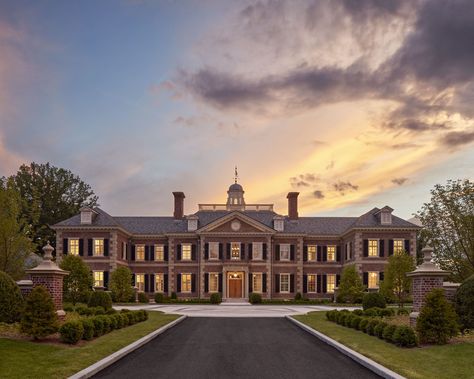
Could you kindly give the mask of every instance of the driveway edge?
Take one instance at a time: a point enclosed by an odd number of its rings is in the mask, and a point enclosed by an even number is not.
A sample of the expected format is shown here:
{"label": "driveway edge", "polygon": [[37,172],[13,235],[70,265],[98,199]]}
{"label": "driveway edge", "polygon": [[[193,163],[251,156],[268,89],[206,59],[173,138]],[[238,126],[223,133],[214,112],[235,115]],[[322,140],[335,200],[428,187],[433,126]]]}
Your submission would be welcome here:
{"label": "driveway edge", "polygon": [[331,346],[335,348],[342,353],[355,361],[365,367],[382,377],[388,379],[406,379],[406,378],[395,372],[389,369],[357,352],[327,336],[321,333],[301,322],[297,320],[290,316],[286,316],[284,317],[302,329],[316,337]]}
{"label": "driveway edge", "polygon": [[173,327],[184,320],[187,316],[183,315],[177,319],[167,324],[117,351],[84,369],[69,377],[69,379],[78,379],[89,378],[122,358],[132,352],[149,342],[153,339],[167,330]]}

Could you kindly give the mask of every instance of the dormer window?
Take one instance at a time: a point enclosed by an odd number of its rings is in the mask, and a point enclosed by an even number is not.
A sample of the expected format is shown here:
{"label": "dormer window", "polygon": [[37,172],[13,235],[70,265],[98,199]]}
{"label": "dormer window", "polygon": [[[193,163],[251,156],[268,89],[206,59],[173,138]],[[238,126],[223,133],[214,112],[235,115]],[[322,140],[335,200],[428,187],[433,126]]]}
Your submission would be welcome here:
{"label": "dormer window", "polygon": [[284,231],[284,221],[283,217],[279,216],[275,216],[274,219],[274,228],[276,231],[280,231],[280,232]]}
{"label": "dormer window", "polygon": [[392,215],[388,212],[382,212],[381,215],[381,224],[391,224],[392,222]]}
{"label": "dormer window", "polygon": [[188,216],[187,220],[188,224],[188,231],[196,231],[198,228],[198,217],[194,215],[190,215],[192,216]]}
{"label": "dormer window", "polygon": [[94,214],[98,214],[94,210],[88,207],[84,207],[80,209],[80,220],[81,224],[92,224],[92,222]]}

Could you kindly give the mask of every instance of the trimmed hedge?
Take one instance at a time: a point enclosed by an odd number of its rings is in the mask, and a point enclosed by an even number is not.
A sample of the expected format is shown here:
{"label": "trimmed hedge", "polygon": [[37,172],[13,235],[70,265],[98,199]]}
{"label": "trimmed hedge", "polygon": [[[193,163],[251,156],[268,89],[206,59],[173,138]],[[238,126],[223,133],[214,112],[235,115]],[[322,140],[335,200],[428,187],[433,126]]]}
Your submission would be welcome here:
{"label": "trimmed hedge", "polygon": [[458,289],[456,293],[455,300],[455,310],[458,315],[462,330],[463,329],[474,329],[474,275],[472,275],[464,281]]}
{"label": "trimmed hedge", "polygon": [[388,342],[393,342],[393,335],[397,326],[392,324],[388,324],[384,329],[382,335],[383,339],[387,341]]}
{"label": "trimmed hedge", "polygon": [[377,326],[374,329],[374,335],[380,338],[381,339],[383,339],[383,333],[384,329],[389,325],[385,322],[379,322]]}
{"label": "trimmed hedge", "polygon": [[91,340],[94,336],[94,325],[93,321],[89,318],[82,318],[81,320],[83,328],[83,334],[82,338],[85,340]]}
{"label": "trimmed hedge", "polygon": [[394,331],[392,339],[395,344],[402,347],[413,347],[417,346],[417,338],[414,330],[410,327],[402,325],[396,327],[395,331]]}
{"label": "trimmed hedge", "polygon": [[65,323],[59,328],[60,337],[61,341],[70,344],[75,344],[83,338],[84,329],[81,321],[70,321]]}
{"label": "trimmed hedge", "polygon": [[91,293],[88,303],[88,307],[92,308],[93,307],[101,306],[102,307],[106,310],[112,308],[112,299],[109,293],[108,292],[100,291],[95,291]]}
{"label": "trimmed hedge", "polygon": [[249,296],[249,302],[252,304],[261,304],[262,302],[262,296],[258,293],[256,293],[252,292]]}
{"label": "trimmed hedge", "polygon": [[362,303],[363,309],[366,310],[373,307],[384,308],[386,307],[386,302],[384,296],[377,292],[372,292],[374,293],[366,293],[363,298]]}
{"label": "trimmed hedge", "polygon": [[220,304],[222,301],[220,293],[212,293],[210,297],[210,300],[211,304]]}
{"label": "trimmed hedge", "polygon": [[380,323],[380,321],[376,319],[371,319],[368,324],[366,328],[366,333],[373,336],[374,334],[375,336],[375,330],[376,326]]}
{"label": "trimmed hedge", "polygon": [[157,293],[159,292],[155,293],[154,297],[155,303],[160,304],[158,303],[163,303],[164,301],[164,294],[162,293]]}
{"label": "trimmed hedge", "polygon": [[397,311],[397,315],[409,315],[410,313],[410,311],[408,309],[404,308],[398,308]]}
{"label": "trimmed hedge", "polygon": [[138,301],[141,303],[149,303],[149,299],[147,295],[143,292],[139,292],[138,295]]}

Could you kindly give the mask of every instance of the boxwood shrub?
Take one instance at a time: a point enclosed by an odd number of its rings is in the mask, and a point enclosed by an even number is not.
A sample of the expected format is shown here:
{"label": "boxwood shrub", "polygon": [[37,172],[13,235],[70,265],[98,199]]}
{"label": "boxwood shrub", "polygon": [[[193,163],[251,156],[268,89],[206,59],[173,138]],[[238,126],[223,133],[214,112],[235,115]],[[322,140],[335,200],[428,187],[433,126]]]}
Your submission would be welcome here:
{"label": "boxwood shrub", "polygon": [[365,333],[366,333],[366,329],[369,322],[369,320],[364,318],[360,321],[359,326],[359,330]]}
{"label": "boxwood shrub", "polygon": [[252,304],[261,304],[262,302],[262,296],[260,294],[252,292],[249,296],[249,302]]}
{"label": "boxwood shrub", "polygon": [[364,310],[375,307],[381,308],[385,308],[386,306],[386,302],[384,296],[377,292],[372,292],[374,293],[366,293],[363,298],[362,303],[363,308]]}
{"label": "boxwood shrub", "polygon": [[149,303],[149,299],[147,295],[143,292],[139,292],[138,295],[138,301],[141,303]]}
{"label": "boxwood shrub", "polygon": [[382,338],[388,342],[393,342],[393,335],[395,330],[397,326],[392,324],[388,324],[384,329],[382,333]]}
{"label": "boxwood shrub", "polygon": [[210,300],[211,304],[220,304],[222,300],[221,297],[220,293],[212,293],[210,297]]}
{"label": "boxwood shrub", "polygon": [[82,339],[84,330],[82,322],[78,320],[74,320],[66,322],[61,326],[59,330],[60,336],[61,341],[70,344],[75,344]]}
{"label": "boxwood shrub", "polygon": [[82,338],[85,340],[91,340],[94,336],[94,322],[89,318],[82,318],[81,320],[83,328],[83,334]]}
{"label": "boxwood shrub", "polygon": [[392,341],[399,346],[404,347],[412,347],[417,346],[417,338],[415,332],[411,327],[403,325],[399,325],[401,326],[397,326],[393,334]]}
{"label": "boxwood shrub", "polygon": [[368,324],[366,328],[366,330],[367,334],[371,335],[375,335],[375,328],[380,322],[379,320],[375,319],[371,319]]}
{"label": "boxwood shrub", "polygon": [[103,319],[100,317],[102,316],[95,316],[90,318],[92,321],[94,325],[94,337],[98,337],[104,334],[104,326]]}
{"label": "boxwood shrub", "polygon": [[162,293],[155,293],[154,297],[155,303],[160,304],[158,303],[163,303],[164,301],[164,294]]}
{"label": "boxwood shrub", "polygon": [[112,300],[110,295],[108,292],[100,291],[95,291],[91,293],[88,303],[88,306],[92,308],[93,307],[101,306],[102,307],[106,310],[112,308]]}
{"label": "boxwood shrub", "polygon": [[364,315],[364,311],[360,309],[357,309],[352,312],[352,313],[358,316],[362,316]]}
{"label": "boxwood shrub", "polygon": [[379,323],[374,329],[374,335],[375,335],[381,339],[383,339],[383,332],[385,328],[388,324],[385,322],[379,322]]}
{"label": "boxwood shrub", "polygon": [[410,311],[408,309],[404,308],[398,308],[397,313],[397,315],[409,315]]}
{"label": "boxwood shrub", "polygon": [[362,321],[362,317],[355,315],[354,315],[351,320],[351,322],[350,327],[357,330],[359,329],[360,322]]}

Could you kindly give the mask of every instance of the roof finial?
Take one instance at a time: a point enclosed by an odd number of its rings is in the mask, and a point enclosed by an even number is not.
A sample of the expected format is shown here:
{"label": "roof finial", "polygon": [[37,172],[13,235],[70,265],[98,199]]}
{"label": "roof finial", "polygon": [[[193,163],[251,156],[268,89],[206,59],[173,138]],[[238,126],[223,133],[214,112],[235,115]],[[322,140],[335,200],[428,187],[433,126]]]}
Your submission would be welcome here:
{"label": "roof finial", "polygon": [[236,167],[235,165],[235,170],[234,179],[235,183],[237,183],[238,177],[237,165]]}

